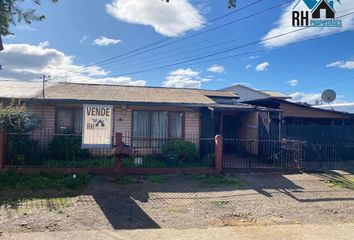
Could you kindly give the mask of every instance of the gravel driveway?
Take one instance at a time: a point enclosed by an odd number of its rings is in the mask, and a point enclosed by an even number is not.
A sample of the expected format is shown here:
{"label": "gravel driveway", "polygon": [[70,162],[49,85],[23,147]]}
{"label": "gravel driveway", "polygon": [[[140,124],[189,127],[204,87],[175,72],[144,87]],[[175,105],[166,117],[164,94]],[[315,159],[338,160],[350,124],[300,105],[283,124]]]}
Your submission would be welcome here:
{"label": "gravel driveway", "polygon": [[139,183],[123,185],[118,185],[112,177],[104,176],[94,177],[86,189],[83,195],[68,198],[35,200],[23,202],[15,206],[1,206],[0,213],[0,234],[6,232],[47,232],[101,230],[123,230],[169,228],[182,229],[233,226],[261,226],[285,224],[321,224],[354,223],[354,190],[332,188],[325,182],[331,175],[307,174],[296,175],[236,175],[245,182],[245,186],[236,186],[209,188],[200,187],[194,177],[187,176],[167,176],[163,183],[154,183],[146,181]]}

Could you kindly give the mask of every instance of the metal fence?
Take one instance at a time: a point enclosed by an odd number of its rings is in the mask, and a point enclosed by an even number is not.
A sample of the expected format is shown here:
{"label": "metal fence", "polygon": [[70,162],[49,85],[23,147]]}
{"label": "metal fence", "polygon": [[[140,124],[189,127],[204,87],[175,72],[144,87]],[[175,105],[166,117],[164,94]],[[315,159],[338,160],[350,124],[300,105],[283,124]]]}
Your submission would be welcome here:
{"label": "metal fence", "polygon": [[[59,134],[51,129],[39,129],[35,131],[27,133],[7,133],[6,156],[6,166],[13,166],[67,168],[84,168],[88,167],[97,168],[106,168],[115,166],[115,151],[116,137],[113,133],[111,148],[102,148],[82,149],[82,138],[81,134]],[[205,167],[213,167],[215,163],[214,150],[215,152],[215,142],[214,138],[206,138],[202,139],[196,134],[187,134],[181,138],[161,137],[135,137],[128,133],[122,133],[122,140],[129,150],[128,154],[121,157],[121,168],[182,168]]]}
{"label": "metal fence", "polygon": [[354,169],[354,142],[341,141],[333,142],[335,141],[330,142],[326,142],[310,143],[305,143],[304,146],[302,168],[306,170],[318,170],[341,169]]}
{"label": "metal fence", "polygon": [[[123,143],[129,148],[129,155],[121,158],[121,168],[183,168],[206,167],[214,167],[215,163],[215,138],[201,138],[196,134],[186,134],[180,138],[175,138],[160,136],[162,137],[136,137],[129,133],[125,132],[122,138]],[[142,136],[147,134],[138,134]]]}
{"label": "metal fence", "polygon": [[[55,167],[73,167],[77,168],[84,167],[92,167],[96,168],[103,167],[114,167],[113,145],[111,148],[87,149],[81,149],[82,137],[80,134],[59,134],[51,129],[39,129],[28,133],[7,133],[6,156],[6,165],[11,166],[28,166]],[[114,137],[111,141],[114,142]]]}
{"label": "metal fence", "polygon": [[280,141],[270,140],[256,140],[240,139],[224,138],[223,151],[223,168],[228,169],[299,169],[303,158],[302,149],[303,145],[301,141],[284,140]]}

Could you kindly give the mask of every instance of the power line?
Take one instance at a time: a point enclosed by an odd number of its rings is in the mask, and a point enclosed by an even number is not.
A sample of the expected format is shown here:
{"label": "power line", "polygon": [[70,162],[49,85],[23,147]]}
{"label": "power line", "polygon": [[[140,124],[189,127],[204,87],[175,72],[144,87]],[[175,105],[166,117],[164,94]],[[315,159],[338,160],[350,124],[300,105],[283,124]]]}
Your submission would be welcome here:
{"label": "power line", "polygon": [[[270,37],[264,39],[251,42],[243,45],[230,48],[221,50],[221,51],[216,52],[202,56],[175,63],[167,64],[166,65],[149,69],[127,73],[116,75],[112,75],[108,77],[117,77],[139,73],[147,72],[153,70],[158,70],[162,68],[168,67],[172,67],[173,66],[187,63],[196,61],[202,59],[225,53],[243,48],[272,40],[298,32],[311,28],[309,27],[304,27],[298,29]],[[354,12],[353,12],[346,14],[337,18],[343,18],[353,14]]]}
{"label": "power line", "polygon": [[[174,44],[184,41],[215,30],[219,29],[224,27],[238,22],[258,15],[277,8],[289,3],[293,1],[290,0],[283,3],[279,4],[258,12],[252,14],[226,23],[208,30],[197,33],[190,36],[186,36],[169,43],[163,45],[157,46],[157,45],[173,40],[171,39],[166,39],[162,40],[152,43],[131,51],[103,60],[97,62],[86,66],[80,67],[82,69],[90,67],[97,65],[102,65],[111,63],[117,61],[117,59],[124,59],[129,57],[133,57],[139,55],[159,49]],[[261,2],[265,0],[259,0],[250,4],[249,4],[244,7],[234,11],[234,12],[238,12]],[[81,71],[79,68],[75,70],[69,71],[66,73],[73,73]],[[223,18],[223,16],[219,17],[214,22],[218,20]],[[230,13],[225,15],[229,17]],[[148,49],[141,52],[139,51],[146,49]],[[155,48],[149,48],[153,46]]]}

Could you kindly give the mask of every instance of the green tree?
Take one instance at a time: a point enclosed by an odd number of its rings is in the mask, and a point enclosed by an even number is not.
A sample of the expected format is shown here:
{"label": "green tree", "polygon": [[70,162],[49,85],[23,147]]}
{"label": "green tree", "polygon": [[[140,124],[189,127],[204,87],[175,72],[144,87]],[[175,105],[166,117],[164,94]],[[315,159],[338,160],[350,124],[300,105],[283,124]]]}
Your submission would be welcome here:
{"label": "green tree", "polygon": [[[11,25],[15,25],[18,23],[23,23],[30,24],[34,21],[41,21],[45,19],[45,15],[39,14],[36,13],[36,9],[23,10],[20,6],[20,3],[31,1],[36,5],[40,5],[42,0],[0,0],[0,51],[3,50],[1,36],[11,35],[10,28]],[[49,0],[52,2],[56,2],[59,0]]]}

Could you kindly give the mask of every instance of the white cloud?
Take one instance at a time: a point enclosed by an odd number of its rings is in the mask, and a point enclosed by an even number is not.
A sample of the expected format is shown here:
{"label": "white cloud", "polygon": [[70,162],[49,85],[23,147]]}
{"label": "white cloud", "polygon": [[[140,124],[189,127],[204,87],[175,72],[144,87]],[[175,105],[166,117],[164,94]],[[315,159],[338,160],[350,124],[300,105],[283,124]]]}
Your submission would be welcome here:
{"label": "white cloud", "polygon": [[315,104],[317,102],[321,100],[321,94],[319,93],[308,93],[300,92],[297,92],[290,94],[290,97],[292,97],[292,99],[291,101],[295,102],[299,102],[311,104]]}
{"label": "white cloud", "polygon": [[225,68],[224,67],[220,65],[215,64],[211,66],[207,69],[208,72],[217,73],[223,73],[225,72]]}
{"label": "white cloud", "polygon": [[255,70],[258,72],[267,71],[270,65],[268,62],[264,62],[256,66]]}
{"label": "white cloud", "polygon": [[22,31],[36,31],[38,30],[34,28],[29,25],[20,25],[16,26],[16,29]]}
{"label": "white cloud", "polygon": [[74,64],[74,57],[65,55],[63,52],[50,48],[43,48],[47,44],[38,45],[38,46],[26,44],[6,44],[4,50],[0,55],[0,64],[3,68],[0,78],[2,80],[16,80],[29,81],[38,80],[41,75],[45,74],[51,76],[51,82],[63,81],[72,82],[80,82],[109,83],[127,85],[145,85],[147,81],[141,80],[136,80],[129,77],[120,77],[114,78],[108,77],[109,71],[106,71],[98,66],[92,66],[85,68],[79,65]]}
{"label": "white cloud", "polygon": [[338,61],[331,63],[326,66],[328,67],[335,67],[345,69],[354,69],[354,61]]}
{"label": "white cloud", "polygon": [[106,4],[106,11],[116,19],[130,23],[139,24],[153,27],[155,31],[165,36],[173,37],[181,35],[190,30],[194,30],[199,29],[203,25],[205,21],[196,8],[191,5],[188,0],[173,0],[167,3],[165,1],[157,0],[150,1],[146,0],[112,0],[111,4]]}
{"label": "white cloud", "polygon": [[247,58],[252,59],[258,59],[260,57],[256,55],[254,56],[250,56]]}
{"label": "white cloud", "polygon": [[297,86],[299,81],[296,79],[291,80],[287,81],[287,85],[288,84],[291,86]]}
{"label": "white cloud", "polygon": [[188,68],[186,69],[179,69],[172,72],[168,75],[163,83],[163,86],[167,87],[186,88],[200,88],[202,84],[202,82],[210,81],[212,79],[207,78],[203,78],[198,75],[201,73],[191,70],[193,69]]}
{"label": "white cloud", "polygon": [[252,68],[254,66],[252,64],[248,64],[248,66],[247,64],[245,68],[248,69]]}
{"label": "white cloud", "polygon": [[87,34],[86,36],[85,34],[81,39],[79,43],[81,44],[85,42],[88,38]]}
{"label": "white cloud", "polygon": [[121,43],[122,43],[122,41],[118,39],[114,39],[105,37],[106,36],[102,36],[94,40],[93,45],[102,46],[106,46],[115,45]]}
{"label": "white cloud", "polygon": [[[354,15],[347,17],[343,18],[342,21],[343,27],[335,27],[331,28],[319,27],[313,27],[300,31],[277,38],[267,41],[262,42],[266,47],[270,48],[277,47],[285,45],[314,37],[330,35],[332,34],[349,30],[354,30]],[[280,18],[277,22],[275,27],[271,30],[268,33],[263,39],[263,40],[292,31],[298,29],[292,26],[292,11],[294,7],[298,0],[294,0],[289,6],[285,8],[281,14]],[[342,1],[342,5],[337,3],[335,0],[335,8],[337,12],[337,17],[344,15],[348,13],[346,10],[354,8],[354,1],[346,0],[347,1]],[[300,2],[296,9],[299,10],[308,10],[303,2]]]}
{"label": "white cloud", "polygon": [[50,44],[49,41],[43,41],[45,42],[40,42],[38,46],[41,48],[45,48],[49,47]]}

